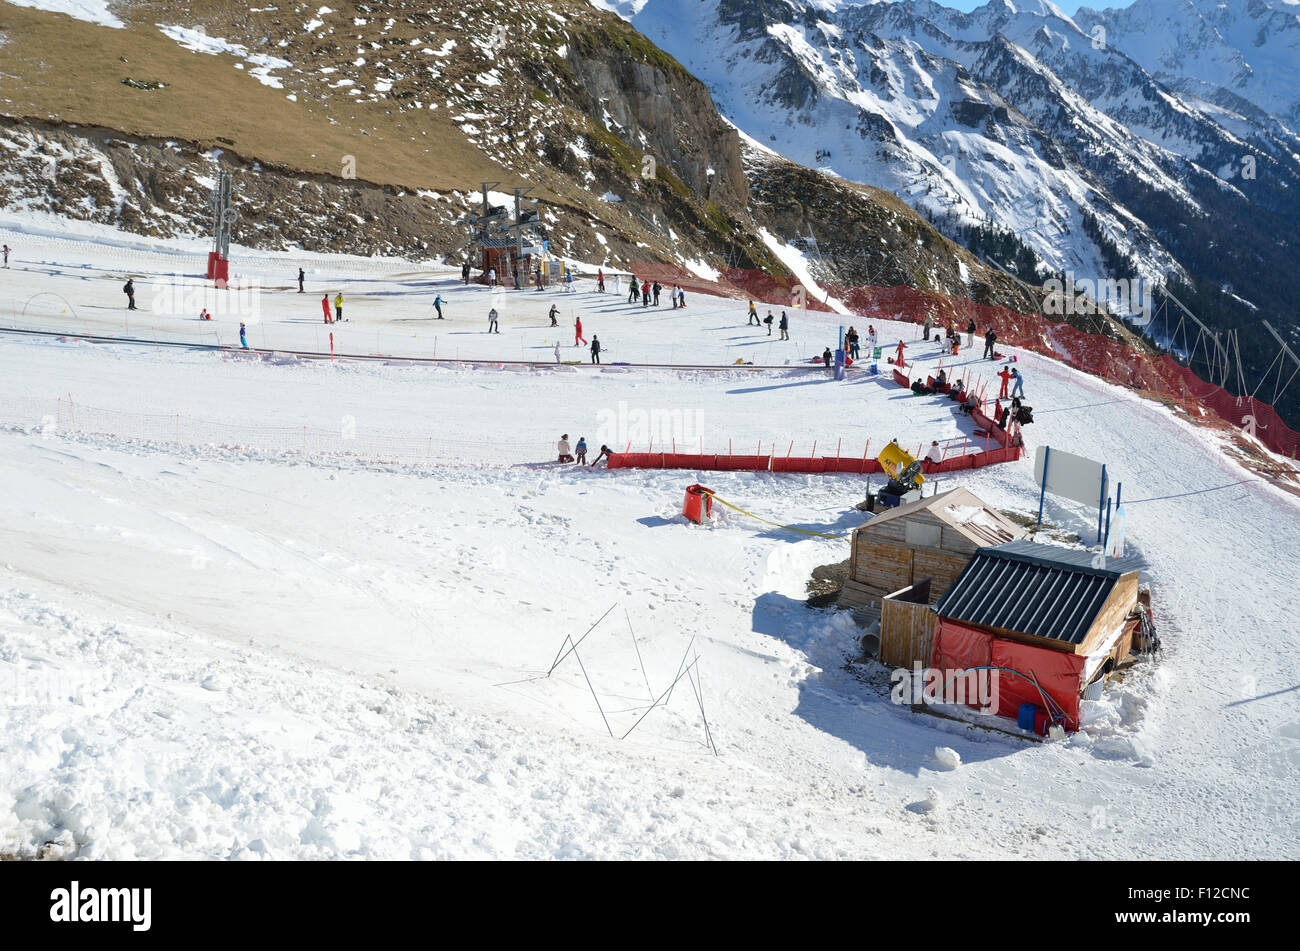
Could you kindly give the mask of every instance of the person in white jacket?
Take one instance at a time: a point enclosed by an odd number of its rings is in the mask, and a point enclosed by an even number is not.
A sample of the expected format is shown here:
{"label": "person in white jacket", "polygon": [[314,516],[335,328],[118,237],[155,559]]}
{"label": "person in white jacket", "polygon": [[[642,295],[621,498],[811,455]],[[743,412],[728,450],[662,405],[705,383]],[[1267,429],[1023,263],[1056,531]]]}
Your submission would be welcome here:
{"label": "person in white jacket", "polygon": [[558,458],[558,462],[563,463],[570,463],[574,462],[570,444],[568,434],[563,434],[557,444]]}
{"label": "person in white jacket", "polygon": [[937,441],[932,441],[932,444],[926,456],[926,461],[937,465],[942,461],[943,455],[942,450]]}

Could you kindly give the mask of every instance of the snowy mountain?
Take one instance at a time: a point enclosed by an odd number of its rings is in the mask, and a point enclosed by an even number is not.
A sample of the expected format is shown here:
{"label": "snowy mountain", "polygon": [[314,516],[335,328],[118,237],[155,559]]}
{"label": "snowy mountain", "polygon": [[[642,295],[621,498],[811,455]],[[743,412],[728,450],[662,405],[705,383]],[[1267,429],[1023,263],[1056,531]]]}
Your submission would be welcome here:
{"label": "snowy mountain", "polygon": [[1167,85],[1233,110],[1256,108],[1277,117],[1293,129],[1300,127],[1300,2],[1293,0],[1138,0],[1124,9],[1080,9],[1074,20],[1090,33],[1098,26],[1105,28],[1107,40]]}
{"label": "snowy mountain", "polygon": [[[1282,112],[1193,95],[1187,82],[1171,85],[1126,52],[1125,40],[1138,35],[1117,26],[1098,32],[1095,18],[1072,19],[1051,3],[996,0],[965,14],[927,0],[855,4],[787,0],[648,0],[643,5],[616,6],[638,29],[706,81],[721,111],[751,137],[798,162],[895,192],[949,231],[980,222],[1015,233],[1053,270],[1111,279],[1136,275],[1177,284],[1211,325],[1243,327],[1243,346],[1252,349],[1249,372],[1259,372],[1276,351],[1258,324],[1261,315],[1294,332],[1297,320],[1279,304],[1300,274],[1294,249],[1300,242],[1300,139]],[[1280,56],[1291,30],[1277,26],[1263,44],[1264,56]],[[1159,6],[1179,23],[1190,22],[1198,7]],[[1131,16],[1150,15],[1145,29],[1157,32],[1158,17],[1139,2]],[[1285,5],[1277,4],[1268,25],[1283,24]]]}
{"label": "snowy mountain", "polygon": [[235,177],[235,241],[260,248],[463,258],[470,238],[463,222],[479,210],[479,182],[497,181],[505,202],[513,185],[528,186],[539,203],[544,238],[561,254],[610,266],[656,260],[709,276],[729,267],[761,270],[790,285],[790,240],[813,233],[872,261],[871,267],[821,268],[817,279],[845,285],[871,280],[917,286],[1024,310],[1037,307],[1033,294],[939,234],[892,195],[817,176],[802,177],[795,197],[809,208],[846,206],[853,220],[879,223],[871,233],[846,231],[816,215],[792,216],[754,192],[754,170],[782,165],[778,156],[756,150],[721,117],[703,83],[619,18],[579,0],[520,0],[509,4],[511,27],[481,32],[480,23],[499,18],[499,4],[478,0],[450,9],[407,0],[320,8],[244,7],[214,0],[190,4],[182,16],[168,3],[141,0],[112,7],[33,0],[27,6],[0,5],[0,72],[17,77],[0,112],[0,209],[47,211],[162,238],[207,233],[206,199],[219,169]]}

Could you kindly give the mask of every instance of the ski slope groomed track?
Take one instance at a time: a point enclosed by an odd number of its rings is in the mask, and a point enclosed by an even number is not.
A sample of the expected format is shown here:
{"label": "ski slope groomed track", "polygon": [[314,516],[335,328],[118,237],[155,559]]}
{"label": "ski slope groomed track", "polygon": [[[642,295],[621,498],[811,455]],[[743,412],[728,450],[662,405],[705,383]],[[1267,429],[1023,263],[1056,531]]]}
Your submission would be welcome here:
{"label": "ski slope groomed track", "polygon": [[[586,290],[503,295],[500,336],[484,334],[491,291],[409,262],[236,252],[234,268],[258,287],[249,343],[270,350],[321,348],[320,295],[344,293],[347,323],[333,327],[340,350],[442,356],[512,363],[572,348],[573,317],[607,344],[607,361],[727,365],[741,356],[774,370],[327,362],[0,333],[0,853],[105,858],[1297,858],[1300,757],[1297,500],[1232,462],[1215,435],[1125,391],[1033,354],[1019,354],[1034,414],[1025,461],[941,477],[939,488],[964,485],[998,508],[1032,518],[1039,504],[1031,453],[1046,444],[1105,462],[1124,487],[1130,549],[1142,557],[1165,650],[1084,705],[1084,729],[1062,741],[1036,743],[914,713],[889,701],[889,671],[858,658],[859,631],[848,613],[805,606],[811,569],[845,559],[868,481],[861,477],[619,470],[553,464],[559,434],[598,445],[666,439],[721,450],[729,443],[864,452],[864,446],[971,438],[950,404],[859,373],[839,383],[802,365],[855,318],[799,314],[787,343],[746,325],[743,302],[689,296],[686,311],[643,311]],[[97,334],[133,331],[198,345],[236,343],[239,313],[200,324],[189,310],[125,313],[121,284],[132,273],[142,289],[200,269],[203,244],[165,243],[12,216],[3,235],[16,252],[0,278],[0,326]],[[751,513],[835,538],[793,533],[725,509],[705,527],[679,516],[684,487],[697,480]],[[1044,519],[1091,543],[1095,512],[1049,496]],[[886,325],[884,343],[904,336],[926,370],[938,363],[910,326]],[[430,320],[435,293],[447,300],[445,322]],[[563,313],[558,335],[545,316],[554,301]],[[570,637],[581,647],[550,670]],[[307,269],[307,294],[296,294],[297,266]]]}

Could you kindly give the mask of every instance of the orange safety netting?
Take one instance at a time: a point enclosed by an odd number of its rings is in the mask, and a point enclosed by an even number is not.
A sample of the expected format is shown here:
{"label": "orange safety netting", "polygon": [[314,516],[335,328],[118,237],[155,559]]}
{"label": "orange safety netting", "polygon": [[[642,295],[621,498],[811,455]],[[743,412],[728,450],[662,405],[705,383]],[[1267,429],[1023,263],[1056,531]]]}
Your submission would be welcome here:
{"label": "orange safety netting", "polygon": [[[976,346],[982,347],[983,333],[993,328],[1000,343],[1056,358],[1075,368],[1180,405],[1189,416],[1204,420],[1210,413],[1235,428],[1251,434],[1271,450],[1293,458],[1300,457],[1300,433],[1286,425],[1273,406],[1249,396],[1235,396],[1219,386],[1206,381],[1168,355],[1151,356],[1101,334],[1087,333],[1062,322],[912,287],[826,286],[824,290],[845,303],[856,317],[921,322],[928,316],[938,325],[954,322],[963,333],[972,319],[977,327]],[[639,264],[632,267],[640,275],[702,292],[737,298],[750,298],[775,306],[793,306],[795,283],[757,270],[731,268],[713,282],[669,265]],[[830,308],[809,294],[805,305],[810,310],[829,312]]]}

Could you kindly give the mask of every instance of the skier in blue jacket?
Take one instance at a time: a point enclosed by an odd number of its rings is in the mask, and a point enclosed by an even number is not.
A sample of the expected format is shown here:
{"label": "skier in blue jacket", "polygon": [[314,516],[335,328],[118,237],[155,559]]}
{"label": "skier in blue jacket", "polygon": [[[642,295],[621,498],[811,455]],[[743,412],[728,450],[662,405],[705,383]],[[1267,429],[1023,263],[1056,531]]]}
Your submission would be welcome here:
{"label": "skier in blue jacket", "polygon": [[245,324],[242,320],[240,323],[239,333],[241,345],[244,349],[249,349],[246,337],[246,328]]}

